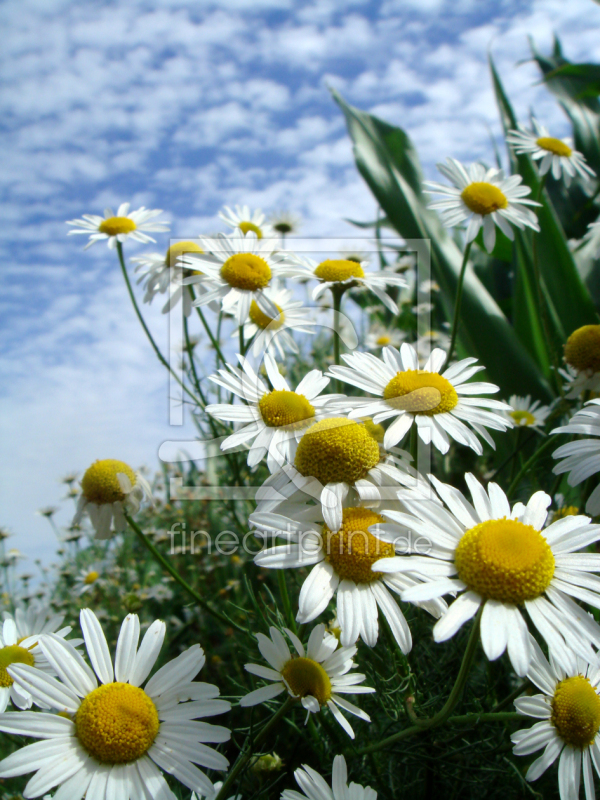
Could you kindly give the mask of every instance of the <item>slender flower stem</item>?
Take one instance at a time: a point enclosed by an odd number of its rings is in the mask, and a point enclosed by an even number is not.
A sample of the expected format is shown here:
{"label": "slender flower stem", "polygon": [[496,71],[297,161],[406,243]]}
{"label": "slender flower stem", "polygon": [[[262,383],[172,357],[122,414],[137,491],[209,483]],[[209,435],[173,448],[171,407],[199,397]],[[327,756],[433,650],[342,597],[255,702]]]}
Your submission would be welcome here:
{"label": "slender flower stem", "polygon": [[268,721],[251,744],[246,752],[240,755],[230,771],[219,792],[213,800],[226,800],[232,787],[241,771],[247,766],[254,753],[268,736],[271,731],[297,701],[296,699],[288,696],[286,701]]}
{"label": "slender flower stem", "polygon": [[514,493],[524,475],[528,472],[539,457],[552,446],[556,444],[556,437],[553,435],[549,435],[545,441],[523,465],[511,484],[507,492],[507,497],[510,499]]}
{"label": "slender flower stem", "polygon": [[444,364],[440,372],[442,372],[450,363],[452,359],[457,337],[458,328],[464,283],[464,279],[469,256],[472,245],[472,241],[466,245],[458,281],[451,335],[450,342]]}
{"label": "slender flower stem", "polygon": [[205,601],[198,592],[191,587],[148,538],[134,520],[124,511],[124,515],[129,525],[143,544],[149,551],[157,562],[170,574],[183,589],[189,593],[200,606],[204,610],[226,625],[235,628],[239,631],[248,634],[247,630],[226,616],[222,614]]}
{"label": "slender flower stem", "polygon": [[[333,300],[333,329],[334,363],[340,366],[340,337],[339,328],[341,304],[345,288],[341,285],[333,285],[331,289]],[[332,388],[335,393],[341,392],[341,387],[338,379],[334,379]]]}
{"label": "slender flower stem", "polygon": [[[219,343],[212,332],[208,324],[200,306],[196,306],[196,311],[207,334],[210,340],[212,345],[221,361],[224,365],[226,363],[225,359],[221,351]],[[195,293],[192,286],[189,284],[188,289],[193,303],[196,298]]]}
{"label": "slender flower stem", "polygon": [[206,399],[201,387],[198,374],[196,368],[192,343],[189,335],[188,322],[187,317],[184,316],[184,331],[186,347],[190,364],[190,368],[196,390],[203,403],[202,409],[207,405]]}
{"label": "slender flower stem", "polygon": [[285,570],[279,569],[277,572],[278,584],[285,616],[289,627],[293,633],[297,633],[296,621],[294,617],[289,595],[286,581]]}
{"label": "slender flower stem", "polygon": [[239,337],[239,349],[240,355],[245,356],[245,343],[244,336],[243,325],[239,325],[238,329]]}

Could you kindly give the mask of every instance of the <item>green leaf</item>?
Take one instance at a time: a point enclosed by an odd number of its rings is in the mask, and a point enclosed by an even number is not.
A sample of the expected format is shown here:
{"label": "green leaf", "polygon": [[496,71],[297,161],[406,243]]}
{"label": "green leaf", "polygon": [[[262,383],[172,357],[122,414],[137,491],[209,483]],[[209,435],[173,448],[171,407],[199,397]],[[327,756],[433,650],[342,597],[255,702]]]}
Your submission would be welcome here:
{"label": "green leaf", "polygon": [[[452,317],[462,254],[441,224],[437,215],[426,208],[422,187],[422,175],[418,157],[410,139],[405,132],[347,104],[337,92],[332,93],[344,114],[353,146],[357,167],[389,220],[403,238],[430,240],[432,272],[439,285],[447,319]],[[498,305],[469,266],[465,280],[459,340],[467,353],[476,357],[484,364],[491,379],[501,387],[502,395],[508,397],[511,393],[530,394],[537,398],[549,399],[551,395],[548,385],[536,363],[522,345]]]}

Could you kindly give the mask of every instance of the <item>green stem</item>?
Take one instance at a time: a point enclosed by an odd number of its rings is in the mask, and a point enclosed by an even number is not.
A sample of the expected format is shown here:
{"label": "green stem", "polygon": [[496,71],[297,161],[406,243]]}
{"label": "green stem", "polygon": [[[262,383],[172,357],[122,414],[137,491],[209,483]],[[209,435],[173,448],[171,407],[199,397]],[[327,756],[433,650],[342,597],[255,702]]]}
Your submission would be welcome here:
{"label": "green stem", "polygon": [[449,365],[453,355],[457,337],[458,328],[464,283],[464,279],[469,256],[472,245],[472,241],[466,245],[458,281],[455,305],[450,342],[445,362],[441,372]]}
{"label": "green stem", "polygon": [[412,457],[411,465],[416,469],[418,464],[418,443],[419,439],[418,434],[418,428],[416,422],[417,421],[413,421],[410,432],[410,453]]}
{"label": "green stem", "polygon": [[149,551],[157,562],[168,572],[183,589],[189,593],[200,606],[200,607],[220,621],[224,624],[235,628],[242,633],[248,633],[247,630],[229,618],[219,612],[203,599],[199,593],[191,587],[148,538],[127,512],[124,512],[125,519],[143,544]]}
{"label": "green stem", "polygon": [[517,457],[522,445],[522,426],[517,426],[515,430],[516,435],[515,438],[515,448],[512,461],[509,481],[511,484],[515,477],[517,470],[519,466],[519,458]]}
{"label": "green stem", "polygon": [[507,497],[510,499],[518,486],[523,476],[528,472],[539,457],[548,449],[556,444],[556,437],[552,435],[549,435],[544,442],[535,452],[523,465],[511,484],[507,492]]}
{"label": "green stem", "polygon": [[240,755],[230,771],[219,792],[213,800],[226,800],[230,795],[230,790],[240,773],[248,764],[254,753],[267,737],[271,731],[297,700],[289,696],[286,701],[270,719],[265,725],[250,746],[246,752]]}
{"label": "green stem", "polygon": [[[333,337],[334,355],[334,363],[339,366],[341,361],[340,352],[340,343],[339,320],[342,298],[345,291],[344,287],[340,285],[333,285],[331,289],[333,301],[333,327],[334,333]],[[335,394],[341,392],[341,386],[338,379],[334,379],[332,388]]]}
{"label": "green stem", "polygon": [[[214,349],[224,365],[226,362],[222,353],[218,342],[211,330],[200,306],[196,306],[197,313]],[[192,303],[196,298],[195,293],[192,286],[188,285],[188,290],[192,299]]]}
{"label": "green stem", "polygon": [[239,325],[238,331],[239,335],[239,349],[240,355],[244,356],[245,354],[245,345],[244,336],[243,325]]}
{"label": "green stem", "polygon": [[294,617],[289,595],[286,581],[285,570],[279,569],[277,572],[278,584],[285,616],[289,627],[293,633],[297,633],[296,621]]}
{"label": "green stem", "polygon": [[203,403],[202,409],[207,405],[206,399],[202,390],[197,372],[193,353],[193,349],[189,335],[188,322],[187,317],[184,316],[184,332],[187,352],[190,364],[190,367],[196,390]]}

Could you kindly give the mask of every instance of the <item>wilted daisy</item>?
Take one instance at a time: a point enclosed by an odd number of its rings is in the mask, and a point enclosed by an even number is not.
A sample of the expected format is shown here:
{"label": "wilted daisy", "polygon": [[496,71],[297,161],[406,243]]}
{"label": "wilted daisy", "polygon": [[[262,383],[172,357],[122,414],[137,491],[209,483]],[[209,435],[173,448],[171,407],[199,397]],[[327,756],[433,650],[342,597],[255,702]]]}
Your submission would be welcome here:
{"label": "wilted daisy", "polygon": [[[555,474],[569,473],[567,481],[570,486],[577,486],[592,475],[600,472],[600,438],[587,438],[573,441],[561,446],[552,454],[555,459],[563,459],[552,469]],[[583,409],[575,413],[568,423],[553,430],[552,434],[564,434],[587,435],[594,437],[600,437],[600,399],[593,399],[588,402]],[[600,514],[600,484],[594,490],[587,500],[586,511],[593,516]]]}
{"label": "wilted daisy", "polygon": [[152,499],[151,487],[140,472],[135,472],[124,462],[112,459],[98,460],[87,469],[81,481],[81,491],[73,524],[79,524],[85,512],[87,513],[96,532],[95,539],[109,539],[115,532],[125,530],[127,525],[123,512],[136,513],[139,509],[142,499]]}
{"label": "wilted daisy", "polygon": [[569,186],[573,177],[577,174],[586,181],[595,176],[595,172],[587,164],[584,155],[573,148],[572,139],[559,139],[551,137],[547,129],[534,120],[533,124],[534,130],[530,131],[521,126],[516,130],[509,131],[506,138],[507,143],[511,145],[516,154],[528,154],[533,160],[542,161],[539,165],[539,173],[541,177],[551,170],[553,177],[557,180],[563,177],[566,186]]}
{"label": "wilted daisy", "polygon": [[531,396],[520,397],[516,395],[512,395],[509,400],[509,405],[513,410],[505,412],[517,428],[524,427],[530,427],[538,430],[544,426],[551,409],[547,406],[541,405],[541,401],[538,400],[532,401]]}
{"label": "wilted daisy", "polygon": [[269,238],[274,237],[273,229],[270,224],[265,223],[266,215],[259,209],[255,209],[252,213],[248,205],[236,205],[234,210],[225,205],[223,209],[218,215],[230,228],[239,229],[244,235],[250,232],[254,233],[258,239]]}
{"label": "wilted daisy", "polygon": [[541,720],[529,728],[522,728],[511,735],[514,755],[527,756],[544,748],[544,753],[529,766],[526,776],[527,781],[535,781],[560,757],[558,768],[559,793],[561,800],[576,800],[579,796],[580,780],[583,773],[586,800],[592,800],[596,797],[592,765],[600,776],[600,749],[597,738],[600,727],[600,670],[571,653],[571,661],[563,667],[559,666],[554,659],[547,660],[536,641],[532,636],[530,642],[532,657],[527,677],[543,693],[532,696],[523,696],[514,701],[518,712],[525,716]]}
{"label": "wilted daisy", "polygon": [[53,678],[27,665],[13,665],[9,670],[16,683],[31,693],[35,703],[59,713],[24,712],[0,714],[0,730],[44,741],[23,747],[0,762],[0,776],[6,778],[36,772],[26,786],[24,796],[32,798],[38,797],[59,784],[59,798],[115,798],[131,800],[148,797],[174,798],[160,770],[171,774],[188,788],[204,795],[214,792],[213,783],[194,765],[221,770],[229,766],[226,758],[204,743],[229,741],[230,729],[195,720],[224,713],[230,709],[230,703],[218,699],[219,691],[216,686],[193,681],[206,660],[200,645],[194,645],[158,670],[141,689],[158,657],[165,635],[165,624],[159,620],[150,625],[139,647],[140,625],[138,616],[131,614],[124,619],[118,639],[114,667],[102,628],[91,610],[83,609],[80,619],[92,671],[71,645],[53,634],[40,638],[40,647],[60,679]]}
{"label": "wilted daisy", "polygon": [[281,794],[281,800],[333,800],[376,800],[377,792],[370,787],[364,787],[353,782],[348,785],[347,765],[344,756],[339,755],[334,758],[332,773],[332,783],[331,788],[317,771],[307,765],[303,765],[303,769],[297,769],[294,773],[295,780],[302,791],[302,794],[294,790],[284,790]]}
{"label": "wilted daisy", "polygon": [[188,253],[204,253],[197,243],[191,240],[178,242],[170,246],[165,255],[158,253],[149,253],[143,256],[131,258],[131,261],[138,264],[134,272],[141,274],[138,283],[143,283],[145,288],[144,303],[151,303],[157,293],[165,294],[168,290],[169,297],[161,312],[166,314],[182,299],[185,316],[190,316],[192,308],[192,299],[187,285],[193,282],[198,282],[202,280],[202,273],[189,269],[177,262],[179,258]]}
{"label": "wilted daisy", "polygon": [[355,664],[352,659],[356,652],[356,646],[338,648],[338,641],[335,636],[325,633],[325,624],[320,624],[313,629],[309,637],[306,649],[297,636],[288,629],[284,629],[296,652],[292,654],[282,633],[274,627],[270,627],[270,638],[262,634],[257,634],[259,651],[271,667],[255,664],[245,664],[245,670],[273,683],[253,691],[241,699],[240,706],[247,707],[266,702],[287,691],[290,696],[299,700],[307,713],[317,713],[326,706],[347,734],[353,739],[354,733],[342,710],[370,722],[369,715],[339,695],[348,694],[371,693],[376,689],[360,685],[365,681],[365,675],[357,673],[348,674]]}
{"label": "wilted daisy", "polygon": [[107,239],[108,248],[116,248],[117,242],[122,243],[128,238],[143,243],[156,242],[147,232],[165,232],[169,230],[169,225],[162,222],[153,221],[158,216],[163,213],[162,210],[150,210],[143,207],[129,213],[130,203],[124,203],[119,206],[115,216],[110,208],[105,209],[104,217],[93,215],[84,215],[82,219],[71,220],[66,223],[76,228],[69,231],[68,235],[84,234],[89,235],[90,240],[84,249],[88,248],[95,242],[103,239]]}
{"label": "wilted daisy", "polygon": [[473,396],[498,392],[498,387],[490,383],[466,381],[485,367],[475,365],[477,358],[467,358],[453,364],[439,374],[447,355],[442,349],[434,349],[424,367],[420,369],[416,350],[411,344],[403,343],[399,351],[392,347],[384,347],[381,360],[372,354],[356,352],[341,356],[348,366],[332,366],[327,374],[378,396],[377,398],[350,397],[341,402],[350,410],[349,417],[371,416],[376,423],[395,418],[385,432],[384,445],[388,449],[401,441],[413,424],[417,425],[419,436],[425,444],[431,443],[443,453],[448,451],[451,438],[481,454],[483,449],[476,433],[495,449],[495,444],[485,427],[503,431],[513,425],[504,414],[512,408],[504,402]]}
{"label": "wilted daisy", "polygon": [[572,598],[600,607],[600,594],[590,573],[600,571],[597,554],[579,551],[600,539],[600,526],[591,524],[586,516],[567,516],[544,528],[551,499],[545,492],[536,492],[525,506],[519,502],[511,509],[505,493],[497,484],[489,483],[487,493],[472,474],[464,477],[473,498],[472,505],[460,491],[429,476],[446,509],[435,496],[429,500],[408,491],[400,495],[408,513],[383,510],[381,514],[393,523],[382,526],[382,536],[391,537],[406,527],[430,540],[431,548],[429,555],[381,559],[372,566],[373,570],[381,572],[408,571],[422,575],[423,584],[404,590],[402,600],[421,603],[448,594],[459,595],[433,629],[434,640],[440,642],[449,639],[483,606],[481,618],[481,639],[484,651],[490,660],[495,660],[506,650],[518,676],[526,675],[531,658],[528,630],[524,615],[525,611],[558,660],[564,661],[569,647],[592,663],[597,658],[591,646],[600,647],[600,628]]}
{"label": "wilted daisy", "polygon": [[[310,310],[299,301],[293,301],[292,291],[271,287],[263,291],[266,298],[271,301],[277,310],[277,314],[272,316],[263,312],[254,299],[250,306],[248,321],[244,325],[244,337],[246,341],[252,340],[252,354],[257,357],[265,351],[274,356],[276,351],[283,359],[285,351],[295,353],[299,352],[298,347],[291,334],[293,332],[311,334],[315,332],[311,329],[319,323],[312,319]],[[237,337],[237,330],[232,334]]]}
{"label": "wilted daisy", "polygon": [[481,164],[473,164],[467,173],[465,166],[455,159],[449,157],[446,164],[441,163],[437,165],[438,169],[454,185],[450,187],[436,182],[428,181],[424,184],[428,193],[445,195],[446,199],[431,203],[428,208],[440,210],[445,226],[450,227],[468,221],[466,236],[467,243],[474,240],[482,226],[485,246],[489,253],[493,250],[496,237],[495,228],[496,224],[509,239],[514,239],[513,225],[521,229],[528,227],[539,232],[539,226],[536,216],[527,206],[539,206],[540,204],[526,197],[532,192],[529,187],[521,185],[523,179],[519,174],[506,178],[502,170],[492,168],[487,170]]}
{"label": "wilted daisy", "polygon": [[97,588],[102,585],[103,581],[102,577],[103,571],[103,565],[96,563],[80,570],[74,581],[73,587],[78,596],[82,595],[93,589]]}
{"label": "wilted daisy", "polygon": [[234,313],[239,326],[247,321],[253,300],[260,310],[275,319],[278,314],[276,306],[266,297],[264,290],[272,284],[272,280],[281,275],[281,261],[284,255],[275,249],[273,240],[259,240],[253,231],[245,235],[238,229],[228,236],[221,234],[212,239],[201,239],[202,245],[206,253],[189,253],[180,260],[184,266],[201,271],[206,277],[206,293],[195,301],[194,305],[204,305],[216,300],[222,300],[222,308],[224,312]]}
{"label": "wilted daisy", "polygon": [[[390,573],[374,572],[370,567],[380,559],[396,556],[394,545],[372,535],[368,528],[384,521],[383,517],[371,509],[362,507],[345,507],[342,512],[342,526],[334,534],[324,522],[320,506],[303,505],[283,506],[288,514],[254,512],[248,521],[263,536],[283,539],[286,543],[268,546],[255,556],[254,562],[262,568],[296,569],[314,565],[302,586],[299,597],[298,623],[309,623],[324,611],[337,592],[337,624],[341,629],[340,642],[345,646],[354,644],[360,636],[370,648],[377,643],[379,631],[379,611],[385,617],[401,650],[408,654],[412,645],[411,633],[405,618],[392,593],[399,594],[420,581],[408,573]],[[444,602],[436,601],[425,605],[438,618],[446,607]],[[402,536],[403,552],[407,552],[407,537]]]}
{"label": "wilted daisy", "polygon": [[297,444],[307,427],[324,415],[327,402],[340,395],[320,395],[330,382],[319,370],[311,370],[293,391],[281,373],[273,357],[266,352],[264,362],[268,378],[274,389],[270,390],[256,373],[246,358],[237,355],[242,369],[228,364],[215,375],[210,376],[210,380],[241,398],[245,405],[213,404],[206,407],[207,413],[219,420],[243,424],[242,428],[222,441],[221,449],[226,450],[249,445],[248,465],[253,468],[266,456],[269,469],[272,473],[281,465],[293,461]]}
{"label": "wilted daisy", "polygon": [[371,326],[365,340],[365,345],[367,349],[372,350],[388,346],[392,346],[399,347],[406,338],[406,333],[398,328],[387,327],[378,323]]}
{"label": "wilted daisy", "polygon": [[346,290],[356,288],[367,289],[373,292],[386,308],[394,313],[398,313],[398,306],[386,292],[387,286],[394,286],[401,287],[406,286],[406,278],[391,269],[384,269],[374,272],[365,272],[369,262],[360,263],[349,259],[328,259],[319,263],[311,258],[289,255],[286,265],[282,267],[281,275],[301,279],[316,278],[319,282],[312,293],[313,299],[317,299],[325,290],[343,286]]}
{"label": "wilted daisy", "polygon": [[[29,692],[13,681],[7,670],[12,664],[26,664],[51,674],[55,673],[39,646],[40,635],[53,632],[57,637],[65,637],[72,631],[70,626],[61,627],[64,618],[64,614],[53,614],[44,609],[31,605],[25,610],[17,608],[14,617],[6,612],[0,637],[0,712],[4,712],[10,700],[19,709],[31,708],[32,698]],[[78,644],[80,640],[70,642],[73,646]]]}

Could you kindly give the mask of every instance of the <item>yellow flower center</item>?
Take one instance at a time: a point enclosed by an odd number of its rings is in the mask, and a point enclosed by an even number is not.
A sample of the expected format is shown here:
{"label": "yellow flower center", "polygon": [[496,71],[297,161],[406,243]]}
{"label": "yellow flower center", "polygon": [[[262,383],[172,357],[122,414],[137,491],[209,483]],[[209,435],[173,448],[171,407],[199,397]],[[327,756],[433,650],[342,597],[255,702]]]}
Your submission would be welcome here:
{"label": "yellow flower center", "polygon": [[30,666],[34,666],[34,657],[29,650],[18,645],[11,645],[0,649],[0,687],[9,687],[13,685],[13,680],[7,671],[7,667],[13,664],[26,664]]}
{"label": "yellow flower center", "polygon": [[262,239],[263,237],[262,230],[258,226],[251,222],[247,221],[244,221],[239,224],[239,228],[245,236],[249,231],[255,233],[258,239]]}
{"label": "yellow flower center", "polygon": [[564,142],[556,138],[550,137],[541,137],[536,140],[536,144],[541,148],[561,157],[570,157],[572,154],[572,148],[570,147]]}
{"label": "yellow flower center", "polygon": [[451,411],[458,404],[458,396],[453,386],[447,379],[440,375],[422,370],[409,370],[398,373],[386,386],[383,393],[384,398],[392,408],[404,410],[416,414],[422,414],[430,416]]}
{"label": "yellow flower center", "polygon": [[592,745],[600,726],[600,698],[586,677],[579,675],[567,678],[557,684],[551,703],[552,708],[551,721],[555,727],[559,736],[568,744],[580,748]]}
{"label": "yellow flower center", "polygon": [[379,337],[378,337],[376,341],[377,346],[384,346],[389,345],[391,341],[391,337],[387,335],[383,335]]}
{"label": "yellow flower center", "polygon": [[363,424],[344,418],[329,418],[316,423],[307,430],[298,444],[295,460],[295,466],[302,475],[315,477],[322,484],[342,482],[352,483],[365,477],[372,468],[377,465],[380,459],[379,446]]}
{"label": "yellow flower center", "polygon": [[279,312],[280,312],[278,318],[273,318],[264,313],[256,302],[257,301],[253,300],[250,307],[249,316],[251,321],[258,327],[262,329],[270,328],[270,330],[275,330],[280,328],[283,324],[285,320],[285,316],[280,306],[276,304],[274,304]]}
{"label": "yellow flower center", "polygon": [[136,484],[135,472],[124,462],[112,459],[106,459],[97,461],[86,470],[81,482],[83,494],[88,501],[100,505],[124,500],[126,496],[122,490],[117,477],[117,473],[123,473],[128,477],[132,485]]}
{"label": "yellow flower center", "polygon": [[509,414],[518,426],[530,426],[535,424],[536,420],[534,416],[531,412],[524,410],[515,410],[509,413]]}
{"label": "yellow flower center", "polygon": [[175,266],[176,262],[179,257],[189,253],[197,253],[201,254],[205,252],[194,241],[183,241],[174,244],[169,247],[166,253],[165,260],[165,265],[171,267]]}
{"label": "yellow flower center", "polygon": [[542,534],[533,527],[516,520],[503,518],[483,522],[466,531],[460,540],[455,552],[455,562],[460,580],[484,598],[512,604],[519,604],[542,595],[550,583],[554,574],[555,562],[551,549]]}
{"label": "yellow flower center", "polygon": [[314,275],[321,280],[327,282],[341,282],[346,281],[352,278],[364,278],[364,272],[360,264],[352,260],[346,259],[340,259],[338,260],[326,260],[320,263],[314,272]]}
{"label": "yellow flower center", "polygon": [[381,578],[382,573],[372,571],[371,566],[380,559],[395,556],[394,545],[383,541],[369,532],[368,527],[385,521],[382,516],[368,509],[362,508],[344,508],[343,513],[343,522],[339,532],[333,534],[326,525],[323,526],[322,539],[327,561],[331,564],[339,577],[359,583],[369,583]]}
{"label": "yellow flower center", "polygon": [[83,582],[87,585],[90,585],[97,581],[99,577],[99,573],[96,571],[90,571],[85,577]]}
{"label": "yellow flower center", "polygon": [[579,513],[579,508],[573,505],[563,506],[555,511],[552,516],[552,522],[563,518],[567,516],[576,515]]}
{"label": "yellow flower center", "polygon": [[502,191],[495,185],[485,182],[475,182],[468,185],[461,193],[461,197],[466,206],[473,212],[484,216],[500,209],[505,209],[508,205],[508,200]]}
{"label": "yellow flower center", "polygon": [[99,686],[83,699],[75,717],[76,733],[82,745],[91,756],[101,763],[114,764],[129,763],[138,759],[146,753],[151,746],[159,730],[159,720],[156,708],[150,697],[141,689],[125,683],[117,682]]}
{"label": "yellow flower center", "polygon": [[281,427],[302,422],[315,416],[315,410],[305,396],[286,390],[275,390],[262,396],[259,402],[259,409],[266,425],[270,427]]}
{"label": "yellow flower center", "polygon": [[330,679],[325,670],[318,662],[306,657],[295,657],[286,662],[281,671],[282,676],[295,696],[301,698],[308,696],[314,696],[322,707],[331,697],[332,689]]}
{"label": "yellow flower center", "polygon": [[250,291],[255,291],[266,287],[271,279],[271,270],[267,262],[259,256],[249,253],[240,253],[232,256],[222,265],[220,273],[222,278],[233,288]]}
{"label": "yellow flower center", "polygon": [[108,235],[109,236],[115,236],[119,234],[128,234],[135,230],[137,226],[133,220],[127,217],[110,217],[110,218],[103,220],[99,227],[99,231]]}
{"label": "yellow flower center", "polygon": [[564,356],[567,363],[579,371],[585,371],[590,370],[594,372],[600,371],[600,325],[586,325],[574,331],[569,337],[564,348]]}
{"label": "yellow flower center", "polygon": [[362,421],[367,431],[375,440],[378,444],[382,444],[383,442],[385,431],[382,425],[374,423],[371,418],[364,418]]}

